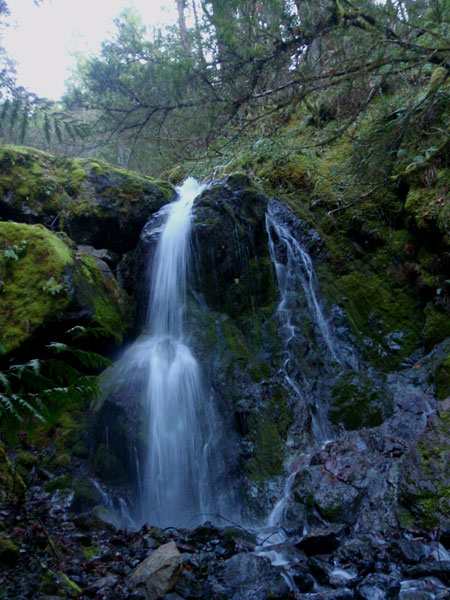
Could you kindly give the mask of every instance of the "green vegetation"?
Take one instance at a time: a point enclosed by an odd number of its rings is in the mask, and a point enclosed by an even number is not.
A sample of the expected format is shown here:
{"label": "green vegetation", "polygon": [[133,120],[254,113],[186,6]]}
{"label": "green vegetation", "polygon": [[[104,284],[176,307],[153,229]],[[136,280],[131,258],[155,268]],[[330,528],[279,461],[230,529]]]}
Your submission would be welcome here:
{"label": "green vegetation", "polygon": [[435,391],[436,395],[439,400],[443,400],[450,397],[450,353],[440,362],[436,366],[434,372],[434,383]]}
{"label": "green vegetation", "polygon": [[403,505],[410,511],[416,522],[427,529],[431,529],[448,516],[450,509],[449,459],[450,451],[450,445],[447,434],[450,423],[450,411],[441,411],[439,416],[433,417],[427,429],[418,441],[417,447],[412,449],[403,467],[400,491]]}
{"label": "green vegetation", "polygon": [[265,406],[260,407],[258,411],[251,415],[248,420],[249,433],[248,438],[251,442],[254,449],[252,458],[245,464],[250,479],[256,481],[262,481],[282,474],[284,469],[285,448],[284,444],[286,440],[288,429],[292,422],[292,415],[286,404],[284,388],[278,387],[273,391],[273,395]]}
{"label": "green vegetation", "polygon": [[393,411],[392,400],[386,396],[386,392],[377,380],[367,378],[358,372],[347,372],[342,375],[334,386],[332,391],[333,399],[329,413],[330,420],[337,424],[341,424],[348,430],[379,426]]}
{"label": "green vegetation", "polygon": [[[59,238],[40,225],[34,226],[10,222],[0,222],[0,248],[4,251],[0,261],[1,295],[0,316],[0,333],[7,351],[16,348],[38,329],[44,321],[53,318],[69,304],[68,286],[64,286],[67,266],[74,264],[70,248]],[[58,294],[42,293],[51,278],[56,286],[61,286]],[[7,259],[4,253],[18,247],[23,248],[16,260]]]}

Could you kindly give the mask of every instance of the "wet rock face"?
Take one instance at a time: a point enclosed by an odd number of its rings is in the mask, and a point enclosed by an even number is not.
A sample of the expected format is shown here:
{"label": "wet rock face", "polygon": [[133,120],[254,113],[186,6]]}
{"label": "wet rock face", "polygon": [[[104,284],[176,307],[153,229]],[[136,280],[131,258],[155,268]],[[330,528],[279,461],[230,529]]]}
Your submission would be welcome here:
{"label": "wet rock face", "polygon": [[402,504],[423,526],[431,528],[448,520],[450,512],[450,411],[448,407],[446,410],[440,410],[438,414],[429,417],[427,428],[405,456],[401,467],[400,478],[400,499]]}
{"label": "wet rock face", "polygon": [[345,429],[350,430],[361,429],[365,427],[372,427],[380,425],[393,413],[392,398],[381,377],[374,374],[370,377],[354,371],[348,371],[339,375],[332,389],[332,399],[329,412],[329,417],[332,422],[343,425]]}
{"label": "wet rock face", "polygon": [[274,300],[276,292],[271,284],[273,280],[272,266],[268,258],[267,244],[265,230],[265,214],[267,198],[252,187],[248,178],[230,177],[222,184],[216,184],[204,191],[196,203],[194,214],[193,239],[198,256],[196,260],[199,277],[193,284],[205,297],[209,307],[214,310],[235,317],[253,312],[255,308],[270,305]]}
{"label": "wet rock face", "polygon": [[[244,510],[248,516],[265,516],[279,497],[288,454],[312,453],[311,457],[297,473],[286,519],[294,527],[306,518],[311,524],[342,523],[353,526],[364,523],[373,527],[396,526],[398,511],[396,489],[401,458],[427,425],[424,415],[435,409],[429,381],[439,382],[439,390],[446,390],[446,355],[443,351],[430,367],[387,376],[362,361],[344,308],[323,303],[319,281],[311,279],[332,340],[327,341],[314,316],[306,294],[297,281],[281,308],[277,268],[286,279],[295,277],[288,269],[288,248],[277,232],[277,225],[285,229],[324,271],[327,257],[327,247],[313,227],[279,202],[270,201],[253,188],[245,177],[232,177],[205,190],[195,203],[192,235],[194,260],[187,310],[187,327],[195,354],[202,366],[207,384],[223,418],[220,428],[225,455],[242,475]],[[155,215],[144,228],[129,279],[143,282],[164,220],[162,215]],[[146,291],[144,283],[135,286],[135,297],[139,299],[140,323],[144,322]],[[274,221],[267,232],[266,213],[269,201]],[[327,439],[335,440],[320,451],[320,442]],[[241,492],[235,488],[236,499]]]}

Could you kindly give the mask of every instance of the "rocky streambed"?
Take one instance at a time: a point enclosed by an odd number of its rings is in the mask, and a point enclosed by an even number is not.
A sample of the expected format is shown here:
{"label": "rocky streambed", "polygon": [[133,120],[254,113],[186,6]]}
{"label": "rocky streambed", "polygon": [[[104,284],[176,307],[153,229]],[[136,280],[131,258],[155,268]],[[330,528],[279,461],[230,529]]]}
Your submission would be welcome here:
{"label": "rocky streambed", "polygon": [[[363,599],[401,598],[405,600],[450,598],[450,528],[443,523],[432,530],[421,529],[416,525],[380,528],[376,522],[377,508],[373,507],[374,525],[371,531],[369,515],[364,522],[348,518],[346,523],[328,523],[317,514],[308,527],[297,517],[293,519],[292,506],[286,509],[287,523],[291,514],[291,526],[282,529],[278,526],[248,529],[231,522],[220,528],[208,522],[194,529],[160,528],[146,525],[137,530],[125,530],[113,525],[114,512],[92,506],[101,501],[100,487],[91,484],[93,475],[82,459],[74,460],[62,474],[52,474],[44,468],[54,453],[53,439],[40,450],[23,439],[21,444],[11,450],[9,459],[2,453],[2,477],[9,482],[8,492],[1,500],[0,562],[0,589],[2,598],[18,600],[23,598],[134,599],[246,599],[263,600],[272,598]],[[319,455],[312,456],[311,471],[330,460],[330,444]],[[64,476],[76,482],[65,488]]]}

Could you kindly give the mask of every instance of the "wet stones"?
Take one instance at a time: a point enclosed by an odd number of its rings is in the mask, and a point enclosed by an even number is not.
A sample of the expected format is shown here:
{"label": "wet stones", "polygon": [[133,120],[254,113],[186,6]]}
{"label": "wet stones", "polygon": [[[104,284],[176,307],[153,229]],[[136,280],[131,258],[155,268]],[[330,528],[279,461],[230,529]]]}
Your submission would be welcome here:
{"label": "wet stones", "polygon": [[130,580],[134,588],[140,592],[146,600],[156,600],[163,597],[166,593],[172,590],[181,571],[182,557],[173,541],[161,546],[140,564],[136,568],[130,575]]}

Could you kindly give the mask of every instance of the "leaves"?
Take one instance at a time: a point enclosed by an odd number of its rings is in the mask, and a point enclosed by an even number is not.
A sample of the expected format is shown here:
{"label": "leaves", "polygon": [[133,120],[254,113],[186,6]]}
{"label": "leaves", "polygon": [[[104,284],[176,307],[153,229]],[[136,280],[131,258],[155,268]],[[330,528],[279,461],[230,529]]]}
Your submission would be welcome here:
{"label": "leaves", "polygon": [[[27,417],[41,420],[45,420],[45,415],[49,406],[56,403],[65,406],[85,401],[94,397],[99,393],[98,377],[85,372],[93,369],[98,370],[111,365],[110,360],[94,352],[85,350],[62,342],[52,342],[46,346],[49,355],[39,359],[35,358],[21,364],[12,364],[5,370],[0,372],[0,419],[7,416],[17,421],[22,421]],[[67,332],[72,336],[89,335],[89,328],[77,326]],[[94,326],[94,335],[100,335],[99,328]]]}

